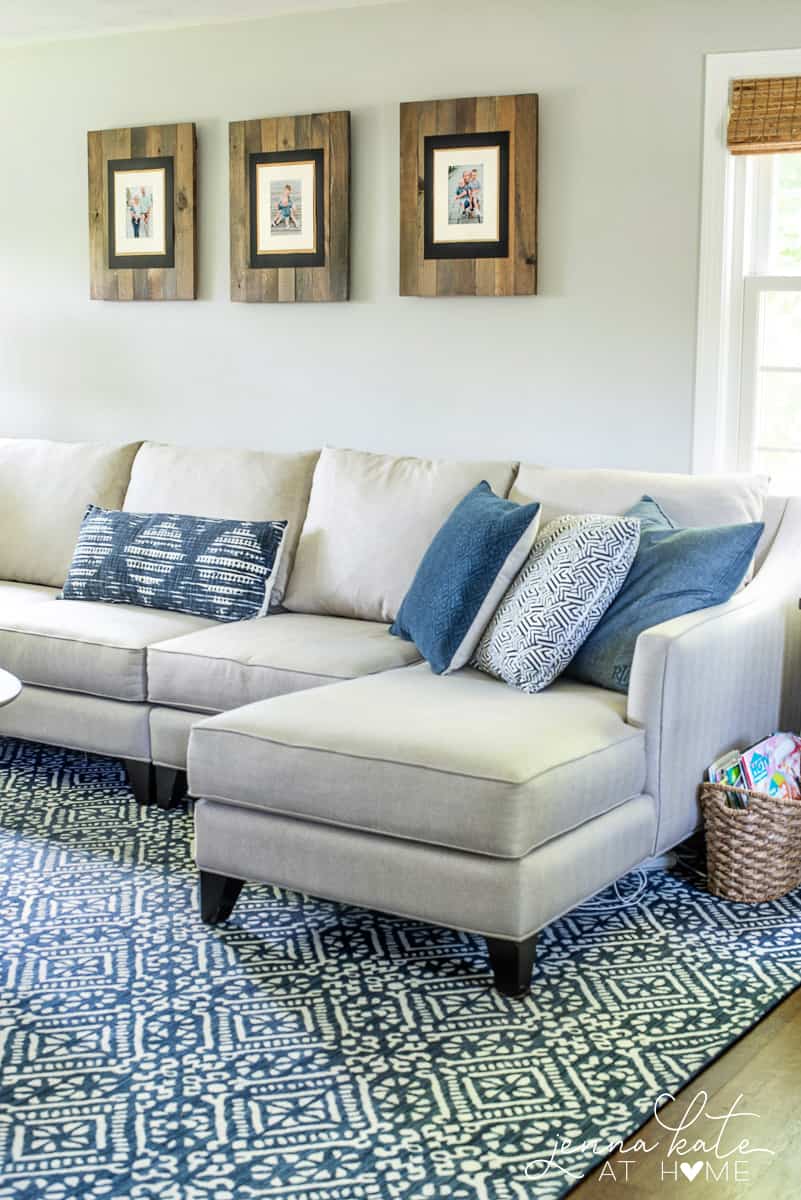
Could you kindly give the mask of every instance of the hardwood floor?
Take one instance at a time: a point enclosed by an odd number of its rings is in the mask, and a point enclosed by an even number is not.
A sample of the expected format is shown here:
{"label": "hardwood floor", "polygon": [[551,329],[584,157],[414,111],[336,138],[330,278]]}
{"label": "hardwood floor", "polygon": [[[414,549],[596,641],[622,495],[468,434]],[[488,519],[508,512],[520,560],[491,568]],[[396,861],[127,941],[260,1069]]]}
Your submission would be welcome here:
{"label": "hardwood floor", "polygon": [[[728,1160],[698,1151],[681,1156],[667,1153],[675,1134],[661,1127],[654,1117],[637,1136],[649,1146],[659,1144],[653,1151],[611,1156],[570,1194],[578,1200],[651,1200],[655,1197],[675,1195],[678,1187],[692,1200],[792,1200],[801,1193],[801,992],[799,988],[752,1031],[681,1092],[658,1116],[673,1129],[691,1116],[689,1105],[704,1090],[708,1095],[705,1111],[682,1134],[689,1148],[700,1138],[709,1147],[718,1139],[722,1122],[711,1118],[728,1113],[741,1095],[736,1111],[759,1115],[739,1118],[732,1117],[719,1144],[722,1154],[735,1149],[745,1137],[753,1147],[765,1147],[774,1153],[732,1153]],[[698,1162],[703,1163],[691,1181],[679,1173],[682,1162],[690,1173]],[[630,1159],[627,1183],[621,1159]]]}

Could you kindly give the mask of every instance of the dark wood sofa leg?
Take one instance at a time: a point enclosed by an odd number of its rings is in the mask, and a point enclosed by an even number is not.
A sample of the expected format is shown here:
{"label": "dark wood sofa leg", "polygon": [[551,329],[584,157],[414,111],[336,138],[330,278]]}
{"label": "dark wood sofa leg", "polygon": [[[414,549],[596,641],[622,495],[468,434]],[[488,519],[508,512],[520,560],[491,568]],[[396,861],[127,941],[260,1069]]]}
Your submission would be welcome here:
{"label": "dark wood sofa leg", "polygon": [[520,943],[501,939],[486,937],[486,942],[494,978],[494,985],[498,992],[505,996],[516,998],[525,997],[529,992],[537,939],[535,934]]}
{"label": "dark wood sofa leg", "polygon": [[231,914],[244,884],[242,880],[201,870],[200,875],[200,903],[201,917],[204,923],[214,925],[225,921]]}
{"label": "dark wood sofa leg", "polygon": [[155,772],[153,764],[149,762],[142,762],[137,760],[125,759],[124,764],[129,782],[137,803],[144,805],[152,803],[155,799]]}
{"label": "dark wood sofa leg", "polygon": [[155,783],[156,803],[160,809],[168,810],[180,804],[187,795],[188,785],[186,772],[166,766],[155,765]]}

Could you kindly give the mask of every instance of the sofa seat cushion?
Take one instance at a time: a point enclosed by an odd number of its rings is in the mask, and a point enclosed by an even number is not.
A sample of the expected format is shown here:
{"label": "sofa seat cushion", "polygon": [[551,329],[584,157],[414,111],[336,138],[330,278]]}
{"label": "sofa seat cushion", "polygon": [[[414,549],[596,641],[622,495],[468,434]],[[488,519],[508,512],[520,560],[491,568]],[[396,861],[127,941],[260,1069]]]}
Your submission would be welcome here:
{"label": "sofa seat cushion", "polygon": [[58,589],[41,585],[29,584],[3,580],[0,583],[0,621],[20,611],[25,612],[33,605],[52,600],[58,595]]}
{"label": "sofa seat cushion", "polygon": [[214,627],[151,646],[148,652],[149,699],[154,703],[217,712],[273,697],[401,667],[420,660],[416,647],[391,636],[385,624],[343,618],[285,613],[245,622]]}
{"label": "sofa seat cushion", "polygon": [[3,584],[0,588],[0,664],[20,678],[24,683],[122,700],[142,701],[146,699],[146,648],[151,643],[204,628],[209,622],[197,617],[136,606],[112,605],[94,602],[47,599],[41,602],[15,603],[9,598],[8,609],[3,605]]}
{"label": "sofa seat cushion", "polygon": [[410,668],[257,703],[197,723],[190,736],[189,773],[191,794],[299,817],[513,859],[642,792],[645,778],[644,732],[625,723],[625,698],[591,686],[560,680],[546,691],[530,696],[472,669],[437,677],[425,663]]}

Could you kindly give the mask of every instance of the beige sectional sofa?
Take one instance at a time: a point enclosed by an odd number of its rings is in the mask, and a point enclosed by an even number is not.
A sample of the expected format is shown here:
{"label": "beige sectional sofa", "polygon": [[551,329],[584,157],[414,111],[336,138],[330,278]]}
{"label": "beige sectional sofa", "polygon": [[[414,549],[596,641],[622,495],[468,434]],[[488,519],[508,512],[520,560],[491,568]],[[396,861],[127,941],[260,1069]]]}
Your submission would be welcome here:
{"label": "beige sectional sofa", "polygon": [[[299,454],[199,450],[153,445],[108,447],[0,440],[0,665],[24,680],[21,697],[0,711],[0,733],[124,758],[138,798],[168,805],[188,789],[196,799],[196,847],[203,917],[212,923],[228,917],[244,880],[265,881],[481,933],[487,938],[496,984],[509,995],[527,989],[538,929],[645,859],[682,841],[698,824],[697,786],[707,762],[734,745],[747,744],[778,726],[799,726],[799,587],[801,583],[801,499],[765,498],[765,482],[751,477],[691,477],[632,472],[551,470],[508,462],[452,463],[329,450]],[[410,644],[390,636],[387,629],[432,535],[461,496],[482,478],[515,500],[541,500],[544,521],[564,511],[622,512],[646,493],[656,496],[681,525],[766,520],[753,581],[727,604],[668,622],[639,636],[628,696],[564,679],[533,697],[471,669],[435,677]],[[253,621],[225,624],[153,609],[56,600],[87,502],[136,511],[172,511],[208,516],[288,520],[287,544],[275,593],[285,608]]]}

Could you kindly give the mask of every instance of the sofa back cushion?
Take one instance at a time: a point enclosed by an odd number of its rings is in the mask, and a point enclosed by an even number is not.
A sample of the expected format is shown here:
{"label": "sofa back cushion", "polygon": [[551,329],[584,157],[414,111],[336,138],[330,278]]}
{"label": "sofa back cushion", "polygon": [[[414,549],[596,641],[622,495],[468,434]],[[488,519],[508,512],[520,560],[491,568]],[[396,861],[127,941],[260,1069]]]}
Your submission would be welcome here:
{"label": "sofa back cushion", "polygon": [[60,588],[64,582],[85,512],[90,503],[118,509],[123,501],[138,443],[123,445],[60,442],[41,439],[0,439],[0,522],[3,531],[0,540],[0,578]]}
{"label": "sofa back cushion", "polygon": [[272,606],[278,605],[282,598],[306,511],[318,451],[281,454],[250,450],[189,448],[145,442],[136,456],[124,505],[125,511],[144,513],[164,512],[203,517],[253,521],[288,521],[282,551],[271,593]]}
{"label": "sofa back cushion", "polygon": [[457,503],[477,484],[486,479],[497,496],[507,496],[516,466],[511,462],[461,462],[390,456],[357,451],[327,448],[322,451],[315,470],[309,505],[284,603],[292,611],[335,615],[387,622],[394,620],[428,545]]}
{"label": "sofa back cushion", "polygon": [[523,504],[538,499],[542,506],[542,524],[566,514],[594,513],[620,515],[638,503],[644,494],[654,498],[678,526],[715,526],[748,523],[761,520],[769,482],[766,476],[741,474],[717,475],[691,475],[608,469],[562,469],[523,464],[509,498]]}

